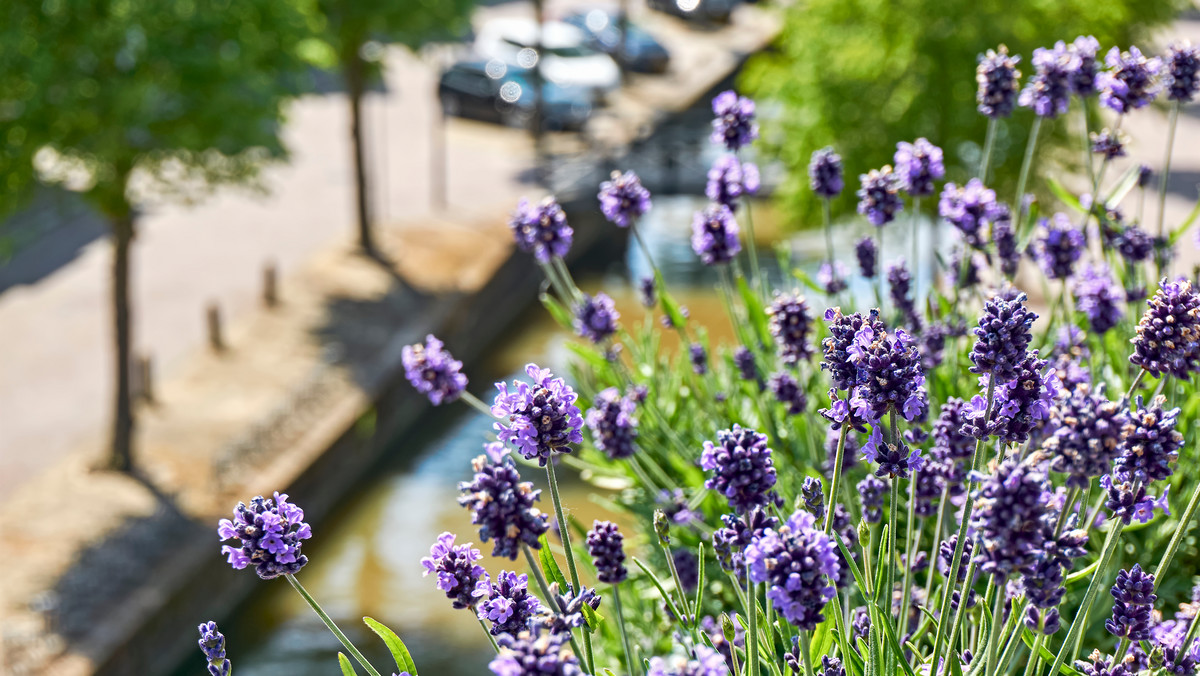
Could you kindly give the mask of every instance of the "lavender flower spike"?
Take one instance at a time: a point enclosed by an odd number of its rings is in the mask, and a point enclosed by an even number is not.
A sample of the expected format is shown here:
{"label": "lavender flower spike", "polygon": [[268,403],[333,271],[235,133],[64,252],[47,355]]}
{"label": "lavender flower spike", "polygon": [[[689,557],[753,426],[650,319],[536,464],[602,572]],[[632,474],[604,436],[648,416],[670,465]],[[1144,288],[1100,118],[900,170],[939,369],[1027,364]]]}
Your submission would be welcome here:
{"label": "lavender flower spike", "polygon": [[638,434],[638,422],[634,415],[636,405],[631,398],[622,396],[616,388],[608,388],[598,393],[594,407],[587,411],[586,422],[591,431],[595,446],[613,460],[631,457],[636,451],[635,441]]}
{"label": "lavender flower spike", "polygon": [[1010,116],[1015,106],[1021,73],[1015,66],[1020,60],[1019,56],[1009,56],[1006,45],[1000,45],[997,50],[990,50],[980,57],[976,77],[978,87],[977,96],[978,110],[981,114],[994,119]]}
{"label": "lavender flower spike", "polygon": [[725,496],[734,510],[741,513],[778,502],[779,498],[774,489],[777,477],[772,458],[772,451],[767,446],[767,437],[751,429],[745,429],[735,423],[732,429],[717,432],[717,442],[705,441],[700,461],[701,467],[711,473],[704,486],[714,490]]}
{"label": "lavender flower spike", "polygon": [[1176,429],[1180,408],[1164,409],[1165,397],[1161,395],[1154,398],[1148,406],[1143,406],[1141,395],[1137,395],[1135,408],[1125,424],[1121,441],[1121,453],[1113,468],[1114,474],[1124,480],[1136,480],[1144,484],[1168,478],[1173,472],[1172,463],[1176,460],[1184,442],[1183,435]]}
{"label": "lavender flower spike", "polygon": [[578,661],[567,642],[570,635],[563,633],[550,633],[538,629],[522,631],[518,634],[502,634],[496,639],[501,652],[487,665],[494,676],[584,676]]}
{"label": "lavender flower spike", "polygon": [[407,379],[418,392],[427,396],[434,406],[456,400],[467,386],[467,377],[461,373],[462,362],[454,359],[444,348],[444,344],[430,333],[424,345],[419,343],[403,347],[401,355]]}
{"label": "lavender flower spike", "polygon": [[971,516],[971,524],[976,531],[983,550],[978,553],[982,572],[994,575],[999,583],[1016,571],[1031,564],[1043,547],[1045,534],[1039,523],[1046,510],[1047,482],[1045,474],[1029,465],[1009,459],[996,468],[995,473],[986,479],[980,487],[975,509]]}
{"label": "lavender flower spike", "polygon": [[859,200],[857,209],[859,213],[865,216],[872,225],[882,227],[895,219],[895,214],[903,210],[903,202],[899,194],[901,187],[901,180],[894,172],[889,164],[878,170],[872,170],[865,174],[860,175],[861,188],[857,193]]}
{"label": "lavender flower spike", "polygon": [[600,582],[610,584],[618,584],[627,578],[627,571],[624,565],[625,556],[623,545],[623,537],[616,525],[611,522],[596,520],[586,539],[587,548],[597,570],[597,578]]}
{"label": "lavender flower spike", "polygon": [[639,177],[632,171],[622,173],[613,171],[610,180],[601,183],[598,197],[602,214],[610,222],[619,227],[629,227],[641,216],[648,212],[652,206],[650,193],[642,184]]}
{"label": "lavender flower spike", "polygon": [[1200,79],[1196,76],[1200,70],[1200,49],[1189,41],[1183,40],[1169,46],[1164,59],[1167,67],[1166,83],[1168,92],[1167,99],[1187,103],[1193,101],[1200,90]]}
{"label": "lavender flower spike", "polygon": [[741,197],[757,193],[761,183],[758,168],[751,162],[740,162],[736,156],[727,154],[719,157],[708,171],[705,193],[708,198],[715,203],[723,204],[733,210],[737,209]]}
{"label": "lavender flower spike", "polygon": [[1052,49],[1040,48],[1034,50],[1032,60],[1035,72],[1021,92],[1018,101],[1021,106],[1031,108],[1039,117],[1052,119],[1067,112],[1069,104],[1072,56],[1064,42],[1058,41]]}
{"label": "lavender flower spike", "polygon": [[842,158],[830,146],[825,148],[815,151],[812,155],[808,170],[812,190],[819,196],[826,199],[831,199],[839,195],[844,187]]}
{"label": "lavender flower spike", "polygon": [[1066,279],[1071,276],[1075,262],[1082,256],[1085,245],[1084,235],[1080,229],[1073,224],[1065,214],[1057,213],[1050,219],[1041,219],[1041,233],[1035,243],[1035,253],[1044,271],[1050,279]]}
{"label": "lavender flower spike", "polygon": [[1103,105],[1120,114],[1143,107],[1153,101],[1161,89],[1158,76],[1162,68],[1162,61],[1158,57],[1146,58],[1136,46],[1131,46],[1127,52],[1123,52],[1117,47],[1112,47],[1105,57],[1105,62],[1111,69],[1101,73],[1098,78],[1098,86],[1101,91],[1100,100]]}
{"label": "lavender flower spike", "polygon": [[860,272],[862,276],[868,279],[873,279],[877,273],[877,261],[878,257],[877,244],[874,238],[868,237],[863,237],[855,242],[855,251],[859,266]]}
{"label": "lavender flower spike", "polygon": [[1147,302],[1148,308],[1136,327],[1136,335],[1131,341],[1135,351],[1130,357],[1130,362],[1156,377],[1169,373],[1181,379],[1188,379],[1190,374],[1200,369],[1200,297],[1187,280],[1169,282],[1164,278],[1154,296]]}
{"label": "lavender flower spike", "polygon": [[948,182],[939,197],[939,215],[959,231],[968,245],[975,248],[985,248],[988,237],[989,226],[1009,216],[1007,207],[997,201],[995,192],[985,186],[979,178],[971,178],[964,187]]}
{"label": "lavender flower spike", "polygon": [[805,297],[796,292],[791,293],[777,293],[772,303],[766,310],[769,320],[769,330],[779,348],[781,357],[785,363],[792,364],[809,358],[812,354],[812,347],[809,341],[811,331],[812,319]]}
{"label": "lavender flower spike", "polygon": [[486,578],[487,574],[483,567],[477,563],[482,557],[479,550],[471,547],[470,543],[461,545],[455,545],[456,535],[443,531],[430,550],[430,555],[421,559],[421,564],[425,569],[423,576],[433,573],[437,575],[437,586],[453,603],[453,607],[457,609],[473,607],[478,600],[474,593],[480,580]]}
{"label": "lavender flower spike", "polygon": [[934,145],[924,138],[919,138],[913,143],[899,142],[894,157],[895,168],[905,192],[914,197],[928,196],[934,194],[934,181],[942,178],[945,173],[942,149]]}
{"label": "lavender flower spike", "polygon": [[200,636],[199,645],[206,658],[209,676],[229,676],[231,672],[231,662],[226,658],[225,639],[215,622],[211,621],[198,626]]}
{"label": "lavender flower spike", "polygon": [[554,453],[570,453],[570,444],[582,443],[583,418],[576,404],[577,394],[560,378],[554,378],[552,372],[529,363],[526,367],[526,372],[533,382],[515,381],[511,392],[506,383],[496,383],[498,393],[491,408],[494,416],[508,422],[497,422],[494,426],[500,440],[513,444],[527,460],[536,459],[544,467]]}
{"label": "lavender flower spike", "polygon": [[1075,278],[1073,286],[1077,309],[1087,317],[1091,330],[1098,335],[1102,335],[1119,324],[1124,317],[1124,294],[1114,282],[1107,264],[1092,265],[1088,264],[1083,266]]}
{"label": "lavender flower spike", "polygon": [[702,212],[697,212],[693,220],[691,242],[693,250],[701,259],[705,265],[712,265],[726,263],[734,259],[741,250],[738,225],[730,208],[722,204],[711,204]]}
{"label": "lavender flower spike", "polygon": [[778,530],[768,530],[751,542],[745,553],[751,581],[768,584],[767,598],[782,617],[801,630],[813,630],[820,623],[825,605],[834,595],[840,572],[836,546],[830,537],[816,527],[813,515],[804,511],[796,511]]}
{"label": "lavender flower spike", "polygon": [[220,519],[217,532],[222,541],[237,539],[241,543],[237,548],[226,544],[221,550],[233,568],[241,570],[252,565],[259,577],[265,580],[296,573],[307,564],[308,558],[301,553],[302,541],[312,537],[311,527],[303,521],[304,513],[302,509],[288,502],[288,495],[276,492],[273,499],[258,496],[251,500],[249,505],[239,502],[234,511],[234,520]]}
{"label": "lavender flower spike", "polygon": [[1096,81],[1099,70],[1099,65],[1097,57],[1100,46],[1098,41],[1093,36],[1078,36],[1068,48],[1070,56],[1069,73],[1069,82],[1072,93],[1081,97],[1087,97],[1096,93]]}
{"label": "lavender flower spike", "polygon": [[614,301],[606,293],[600,292],[593,296],[584,295],[582,299],[577,306],[574,319],[574,327],[577,334],[597,344],[602,343],[614,334],[618,327],[617,321],[620,316],[615,307]]}
{"label": "lavender flower spike", "polygon": [[1153,592],[1155,575],[1143,572],[1139,564],[1135,564],[1131,570],[1121,570],[1110,592],[1114,599],[1112,617],[1105,622],[1106,629],[1115,636],[1135,641],[1149,640],[1153,608],[1157,597]]}
{"label": "lavender flower spike", "polygon": [[565,213],[554,198],[548,197],[535,206],[526,200],[521,200],[509,221],[516,245],[520,250],[531,253],[541,263],[547,263],[555,257],[565,257],[569,251],[573,238],[573,230],[567,223]]}
{"label": "lavender flower spike", "polygon": [[528,591],[528,575],[502,570],[494,579],[482,578],[476,585],[473,595],[477,599],[475,609],[480,620],[489,620],[492,624],[490,632],[494,637],[504,634],[516,635],[530,626],[530,621],[547,612],[538,598]]}
{"label": "lavender flower spike", "polygon": [[755,121],[755,104],[751,99],[739,96],[731,89],[717,95],[712,102],[712,108],[715,118],[712,123],[713,129],[711,139],[714,144],[722,144],[731,151],[736,151],[747,145],[758,137],[758,127]]}
{"label": "lavender flower spike", "polygon": [[691,659],[678,655],[665,658],[661,657],[654,657],[649,660],[649,669],[646,676],[726,676],[730,673],[724,657],[720,653],[705,645],[698,645],[695,649],[695,659]]}
{"label": "lavender flower spike", "polygon": [[493,442],[484,446],[487,454],[476,457],[471,463],[475,474],[472,480],[459,483],[459,504],[471,511],[471,522],[479,527],[480,539],[484,542],[494,540],[493,556],[516,560],[522,544],[535,548],[540,547],[539,537],[549,529],[548,517],[533,505],[540,499],[541,491],[528,482],[523,482],[515,465],[500,442]]}

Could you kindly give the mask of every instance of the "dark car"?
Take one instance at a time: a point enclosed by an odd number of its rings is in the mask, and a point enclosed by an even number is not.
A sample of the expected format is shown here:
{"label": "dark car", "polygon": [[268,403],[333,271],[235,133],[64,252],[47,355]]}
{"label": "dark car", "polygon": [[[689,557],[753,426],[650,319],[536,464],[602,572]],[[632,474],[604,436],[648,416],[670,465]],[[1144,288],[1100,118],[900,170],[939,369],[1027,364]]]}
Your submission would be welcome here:
{"label": "dark car", "polygon": [[667,70],[670,59],[669,52],[652,35],[630,22],[626,28],[626,43],[622,50],[622,36],[620,15],[601,9],[593,9],[568,15],[563,21],[582,30],[586,37],[586,45],[595,50],[609,54],[624,68],[633,72],[652,73],[662,73]]}
{"label": "dark car", "polygon": [[[508,126],[528,128],[533,122],[536,95],[526,72],[506,65],[498,61],[477,61],[458,62],[444,72],[439,83],[439,96],[444,112],[448,115],[500,123]],[[579,88],[563,87],[548,82],[543,85],[544,100],[542,128],[548,130],[580,130],[590,117],[593,107],[591,97],[587,91]]]}
{"label": "dark car", "polygon": [[724,24],[730,21],[731,15],[739,0],[648,0],[647,5],[651,9],[681,17],[692,21]]}

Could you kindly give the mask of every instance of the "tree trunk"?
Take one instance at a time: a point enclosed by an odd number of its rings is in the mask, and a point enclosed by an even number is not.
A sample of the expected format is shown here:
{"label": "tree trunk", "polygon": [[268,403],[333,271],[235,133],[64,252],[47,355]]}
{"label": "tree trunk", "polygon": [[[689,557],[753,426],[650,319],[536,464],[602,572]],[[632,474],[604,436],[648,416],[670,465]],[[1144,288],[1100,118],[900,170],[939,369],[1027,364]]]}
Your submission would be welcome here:
{"label": "tree trunk", "polygon": [[368,179],[366,173],[366,163],[363,130],[362,104],[365,88],[365,65],[360,56],[355,52],[345,59],[345,77],[350,107],[350,126],[354,166],[359,245],[366,254],[374,254],[375,250],[371,227]]}
{"label": "tree trunk", "polygon": [[134,233],[134,218],[131,210],[126,210],[125,214],[110,217],[113,239],[112,295],[116,383],[110,456],[107,465],[113,470],[128,472],[133,468],[132,458],[134,422],[131,388],[131,305],[129,287],[130,248]]}

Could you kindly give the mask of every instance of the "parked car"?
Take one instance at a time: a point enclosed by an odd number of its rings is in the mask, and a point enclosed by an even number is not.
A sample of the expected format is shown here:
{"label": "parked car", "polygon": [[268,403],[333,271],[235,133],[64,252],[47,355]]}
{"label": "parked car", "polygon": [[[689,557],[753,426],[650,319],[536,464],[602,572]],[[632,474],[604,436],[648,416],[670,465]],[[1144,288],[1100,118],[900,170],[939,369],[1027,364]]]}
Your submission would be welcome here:
{"label": "parked car", "polygon": [[694,21],[725,24],[729,22],[733,11],[740,0],[647,0],[648,7],[652,9]]}
{"label": "parked car", "polygon": [[497,18],[486,23],[479,32],[475,44],[476,51],[486,59],[498,59],[511,67],[530,69],[540,61],[540,69],[544,80],[563,87],[582,87],[594,93],[598,102],[620,86],[620,72],[612,57],[585,46],[585,34],[578,28],[559,21],[544,22],[540,32],[536,21],[518,18]]}
{"label": "parked car", "polygon": [[624,50],[622,46],[621,15],[604,9],[592,9],[571,14],[564,18],[562,22],[576,27],[584,33],[586,46],[609,55],[627,70],[646,73],[662,73],[667,70],[670,58],[669,53],[664,46],[643,29],[632,23],[627,23]]}
{"label": "parked car", "polygon": [[[439,83],[439,96],[444,112],[448,115],[501,123],[513,127],[527,128],[533,124],[536,93],[523,72],[498,61],[471,60],[456,63],[444,72]],[[562,86],[552,82],[544,82],[543,89],[544,101],[542,127],[546,130],[580,130],[590,117],[593,109],[590,92],[582,88]]]}

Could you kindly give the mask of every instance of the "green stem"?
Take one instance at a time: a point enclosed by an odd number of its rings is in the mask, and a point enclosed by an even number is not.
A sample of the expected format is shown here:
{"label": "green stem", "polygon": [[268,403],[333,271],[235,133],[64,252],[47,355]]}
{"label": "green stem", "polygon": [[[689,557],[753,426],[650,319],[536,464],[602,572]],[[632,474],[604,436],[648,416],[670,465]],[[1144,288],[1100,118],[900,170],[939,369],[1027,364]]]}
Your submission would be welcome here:
{"label": "green stem", "polygon": [[479,624],[483,630],[490,644],[497,653],[499,653],[499,647],[495,639],[492,635],[483,619],[477,617]]}
{"label": "green stem", "polygon": [[1127,402],[1131,401],[1132,396],[1143,379],[1146,374],[1146,370],[1144,368],[1140,368],[1137,374],[1129,387],[1122,400],[1122,402]]}
{"label": "green stem", "polygon": [[[914,197],[912,215],[912,240],[911,251],[912,259],[910,264],[910,268],[915,274],[919,267],[919,245],[920,223],[920,213],[921,197]],[[915,287],[913,291],[914,298],[920,297]]]}
{"label": "green stem", "polygon": [[[1024,199],[1024,195],[1036,147],[1042,121],[1042,116],[1035,116],[1029,135],[1019,175],[1016,198],[1013,204],[1016,214],[1023,219],[1021,206]],[[1021,224],[1019,221],[1017,225],[1019,230]]]}
{"label": "green stem", "polygon": [[836,505],[836,498],[839,487],[843,464],[845,443],[849,429],[849,425],[845,423],[840,431],[832,477],[826,509],[824,531],[827,536],[831,532],[834,509]]}
{"label": "green stem", "polygon": [[813,676],[814,674],[810,652],[810,637],[807,631],[801,630],[799,633],[799,640],[801,656],[806,676]]}
{"label": "green stem", "polygon": [[612,586],[614,605],[626,660],[627,669],[630,676],[635,676],[634,665],[634,659],[623,615],[623,610],[619,590],[619,585],[614,583]]}
{"label": "green stem", "polygon": [[905,557],[904,574],[902,580],[902,597],[899,614],[900,630],[896,636],[902,640],[907,633],[908,625],[909,606],[911,599],[912,572],[913,554],[918,546],[921,530],[913,527],[916,522],[915,515],[915,490],[916,482],[915,476],[909,479],[909,489],[905,535]]}
{"label": "green stem", "polygon": [[460,398],[479,412],[489,418],[496,419],[496,417],[488,406],[483,402],[468,391],[464,389],[461,393]]}
{"label": "green stem", "polygon": [[1109,533],[1104,544],[1097,567],[1065,640],[1062,645],[1049,672],[1056,675],[1065,661],[1072,645],[1083,632],[1085,621],[1081,618],[1085,618],[1097,596],[1100,588],[1106,579],[1106,570],[1117,547],[1124,524],[1122,520],[1118,518],[1112,520]]}
{"label": "green stem", "polygon": [[356,661],[372,676],[380,676],[379,672],[373,667],[317,602],[292,574],[286,574],[285,577],[291,585],[309,605],[327,627],[342,644]]}
{"label": "green stem", "polygon": [[[546,463],[548,482],[551,489],[551,494],[567,561],[574,593],[579,594],[582,588],[580,583],[569,534],[570,529],[563,510],[555,471],[553,457]],[[589,670],[594,671],[591,667],[594,663],[589,632],[586,628],[582,631]]]}
{"label": "green stem", "polygon": [[943,489],[934,526],[934,533],[929,556],[929,565],[925,587],[927,603],[933,600],[933,591],[932,587],[933,579],[933,574],[936,567],[935,563],[938,559],[941,539],[941,534],[944,518],[945,505],[949,501],[948,490],[948,485]]}
{"label": "green stem", "polygon": [[1087,99],[1081,99],[1080,106],[1082,121],[1083,159],[1083,165],[1086,170],[1089,183],[1094,179],[1094,170],[1092,162],[1092,158],[1090,136],[1090,121],[1088,115],[1088,106]]}
{"label": "green stem", "polygon": [[1200,485],[1197,485],[1183,514],[1181,514],[1179,524],[1176,528],[1169,543],[1168,547],[1158,565],[1155,572],[1153,591],[1157,591],[1159,585],[1163,579],[1172,560],[1189,528],[1191,520],[1200,502]]}
{"label": "green stem", "polygon": [[757,584],[751,581],[749,577],[749,566],[747,565],[746,574],[749,588],[747,603],[748,625],[747,644],[748,648],[747,655],[748,667],[747,671],[750,676],[759,676],[760,670],[758,656],[757,603]]}
{"label": "green stem", "polygon": [[553,258],[553,264],[559,275],[561,282],[568,291],[577,302],[582,300],[583,294],[575,283],[571,274],[564,260],[560,255]]}
{"label": "green stem", "polygon": [[883,233],[884,227],[880,226],[876,228],[877,232],[877,265],[876,274],[879,279],[877,294],[877,298],[881,316],[883,315],[884,305],[884,300],[886,297],[886,275],[883,270],[884,250]]}
{"label": "green stem", "polygon": [[994,146],[998,123],[997,118],[989,118],[987,128],[979,173],[980,180],[985,184],[987,184],[991,158]]}
{"label": "green stem", "polygon": [[[521,547],[532,573],[547,604],[551,603],[554,596],[536,558],[527,544],[522,543]],[[577,659],[585,663],[585,654],[580,648],[573,632],[568,632],[570,643]],[[586,628],[584,632],[586,635]]]}
{"label": "green stem", "polygon": [[[656,288],[660,297],[665,298],[670,297],[662,274],[643,239],[635,221],[630,227],[636,242],[651,267],[656,283]],[[681,324],[674,327],[685,344],[690,343],[690,338],[686,328]]]}
{"label": "green stem", "polygon": [[[1164,231],[1165,201],[1172,158],[1174,141],[1180,105],[1180,101],[1176,100],[1172,102],[1169,115],[1167,144],[1165,151],[1162,173],[1159,178],[1158,193],[1157,235],[1162,238]],[[1162,271],[1158,270],[1158,277],[1161,277]]]}
{"label": "green stem", "polygon": [[993,607],[990,637],[987,646],[987,659],[985,669],[985,676],[996,676],[995,668],[998,652],[997,648],[1000,640],[1000,630],[1003,624],[1002,617],[1004,604],[1007,599],[1002,585],[998,584]]}
{"label": "green stem", "polygon": [[834,260],[834,251],[832,235],[832,222],[830,201],[827,197],[822,200],[822,209],[824,230],[827,252],[827,259],[832,267]]}
{"label": "green stem", "polygon": [[758,288],[760,297],[765,301],[767,297],[766,292],[766,285],[760,269],[753,221],[749,199],[745,199],[743,203],[746,212],[747,240],[751,271],[755,284]]}

